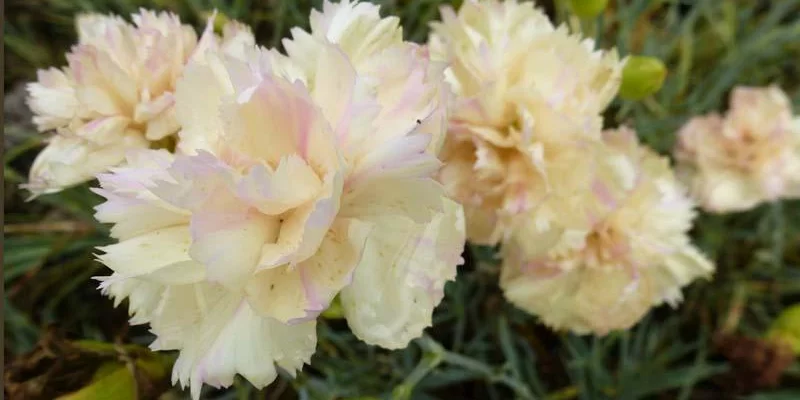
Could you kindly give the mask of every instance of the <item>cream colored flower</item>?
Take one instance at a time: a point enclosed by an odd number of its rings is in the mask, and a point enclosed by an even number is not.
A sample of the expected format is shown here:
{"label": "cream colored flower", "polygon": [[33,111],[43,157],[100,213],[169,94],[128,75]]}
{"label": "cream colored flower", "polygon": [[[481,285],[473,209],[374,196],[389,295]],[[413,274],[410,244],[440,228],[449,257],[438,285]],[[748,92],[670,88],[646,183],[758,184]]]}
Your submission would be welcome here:
{"label": "cream colored flower", "polygon": [[765,201],[772,201],[782,198],[800,198],[800,117],[793,120],[790,100],[776,85],[764,88],[738,87],[732,91],[729,112],[723,117],[715,113],[693,118],[680,130],[676,152],[678,163],[678,174],[704,209],[713,212],[727,212],[747,210]]}
{"label": "cream colored flower", "polygon": [[496,244],[506,232],[513,217],[535,209],[541,226],[564,225],[580,228],[587,225],[592,196],[582,194],[591,184],[599,157],[593,150],[600,137],[602,122],[600,114],[612,99],[620,84],[622,63],[615,52],[594,51],[594,42],[569,33],[565,27],[554,27],[543,13],[528,3],[485,1],[465,1],[457,14],[448,7],[442,9],[443,21],[434,24],[430,44],[433,56],[450,62],[447,78],[457,96],[442,157],[445,163],[440,178],[450,194],[465,206],[469,240],[482,244]]}
{"label": "cream colored flower", "polygon": [[132,16],[134,26],[117,17],[92,14],[77,17],[78,43],[67,56],[68,67],[39,71],[38,80],[28,86],[28,103],[34,114],[33,121],[41,131],[56,130],[56,134],[37,158],[30,172],[30,182],[25,186],[35,195],[54,192],[93,179],[95,175],[121,163],[127,150],[144,149],[178,131],[179,127],[174,115],[174,94],[175,84],[190,56],[201,56],[206,49],[220,47],[223,51],[235,53],[244,46],[252,45],[254,40],[250,30],[237,22],[226,25],[223,38],[217,38],[210,29],[211,21],[198,47],[197,35],[190,26],[181,24],[176,15],[142,10]]}
{"label": "cream colored flower", "polygon": [[697,278],[710,276],[714,267],[690,242],[687,234],[694,216],[691,202],[674,178],[666,159],[638,144],[635,133],[624,129],[604,132],[606,142],[616,155],[606,160],[616,171],[616,180],[622,183],[620,191],[596,187],[602,200],[612,211],[593,223],[591,230],[582,234],[562,231],[561,245],[555,247],[543,244],[532,219],[519,227],[503,245],[504,258],[501,276],[501,285],[507,298],[517,306],[540,317],[546,325],[559,329],[567,329],[580,334],[593,333],[602,335],[611,330],[631,328],[651,307],[666,302],[674,307],[681,299],[681,288]]}
{"label": "cream colored flower", "polygon": [[148,323],[157,338],[152,348],[181,350],[172,375],[197,397],[203,384],[229,386],[237,372],[259,388],[275,380],[275,364],[292,373],[308,362],[315,349],[315,319],[338,294],[351,330],[366,342],[389,348],[402,348],[431,324],[432,309],[442,300],[444,283],[454,278],[465,236],[462,208],[446,197],[444,189],[432,176],[441,164],[435,154],[444,132],[446,96],[441,65],[430,62],[424,49],[403,40],[395,18],[380,19],[377,5],[345,2],[325,5],[322,14],[312,13],[312,33],[295,30],[286,45],[289,57],[253,46],[242,59],[211,51],[190,64],[176,87],[176,115],[182,127],[180,154],[151,150],[132,155],[127,166],[101,176],[99,193],[109,199],[96,210],[98,220],[113,223],[112,234],[120,243],[104,247],[100,260],[115,272],[102,283],[105,291],[116,299],[129,298],[133,323]]}

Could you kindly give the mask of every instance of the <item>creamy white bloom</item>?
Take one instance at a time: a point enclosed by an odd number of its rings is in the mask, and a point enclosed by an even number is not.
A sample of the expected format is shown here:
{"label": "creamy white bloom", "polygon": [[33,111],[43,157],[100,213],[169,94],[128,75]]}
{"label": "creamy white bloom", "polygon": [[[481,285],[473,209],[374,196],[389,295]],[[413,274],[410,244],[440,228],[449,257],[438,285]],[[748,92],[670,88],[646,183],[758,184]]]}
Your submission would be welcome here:
{"label": "creamy white bloom", "polygon": [[465,205],[469,241],[482,244],[495,244],[504,236],[513,217],[535,209],[542,225],[566,225],[583,228],[588,222],[585,201],[592,201],[592,195],[577,194],[591,185],[597,160],[593,148],[599,139],[602,126],[601,113],[617,92],[620,83],[622,63],[615,52],[596,51],[592,40],[570,34],[565,26],[556,27],[530,3],[511,1],[465,1],[457,14],[449,7],[442,8],[442,21],[434,24],[430,42],[432,54],[450,63],[446,78],[457,96],[442,157],[445,163],[440,178],[451,196]]}
{"label": "creamy white bloom", "polygon": [[312,32],[293,30],[293,39],[284,43],[289,56],[252,46],[242,59],[211,51],[189,64],[176,89],[176,116],[181,125],[179,154],[150,150],[131,155],[127,166],[101,176],[99,193],[108,200],[96,209],[98,220],[113,223],[112,234],[120,243],[101,248],[100,260],[115,272],[102,283],[105,291],[116,299],[129,298],[133,323],[149,323],[157,339],[152,348],[181,350],[172,379],[190,387],[196,399],[203,384],[229,386],[237,372],[261,388],[276,378],[275,364],[294,374],[315,352],[315,319],[338,294],[353,333],[367,342],[389,348],[402,348],[431,324],[432,310],[442,300],[445,281],[454,279],[464,240],[464,217],[460,206],[446,197],[444,189],[432,176],[441,164],[436,155],[444,134],[447,101],[441,64],[431,63],[424,48],[404,41],[396,18],[381,19],[375,5],[345,2],[335,5],[326,2],[322,13],[312,13]]}
{"label": "creamy white bloom", "polygon": [[238,23],[227,24],[222,38],[217,38],[211,30],[211,20],[198,46],[197,36],[190,26],[181,24],[176,15],[143,10],[132,16],[134,26],[117,17],[94,14],[81,15],[77,17],[78,43],[67,55],[68,67],[38,71],[38,81],[28,85],[28,103],[34,114],[33,120],[41,132],[55,130],[56,134],[37,158],[31,170],[27,188],[35,195],[54,192],[93,179],[95,175],[121,163],[127,151],[146,148],[178,131],[179,127],[174,115],[174,94],[175,84],[189,58],[214,46],[231,53],[241,52],[242,46],[253,45],[254,39],[249,29]]}
{"label": "creamy white bloom", "polygon": [[705,210],[718,213],[747,210],[765,201],[772,201],[782,198],[800,198],[800,117],[793,117],[790,101],[782,90],[775,85],[766,88],[738,87],[733,90],[730,100],[730,109],[724,117],[714,113],[693,118],[679,131],[676,155],[678,162],[678,175],[690,189],[692,194]]}
{"label": "creamy white bloom", "polygon": [[681,288],[698,278],[711,276],[713,265],[691,244],[687,234],[694,216],[693,205],[673,176],[667,159],[640,145],[634,132],[624,129],[604,132],[605,142],[616,154],[605,161],[616,170],[616,178],[621,184],[617,189],[596,187],[604,204],[611,212],[596,220],[590,230],[581,234],[571,231],[562,231],[561,236],[550,241],[563,243],[555,247],[543,242],[532,218],[519,226],[503,245],[504,257],[501,276],[501,285],[507,298],[517,306],[540,317],[544,323],[557,329],[567,329],[580,334],[590,333],[603,334],[615,329],[627,329],[637,322],[650,308],[665,302],[674,306],[681,300]]}

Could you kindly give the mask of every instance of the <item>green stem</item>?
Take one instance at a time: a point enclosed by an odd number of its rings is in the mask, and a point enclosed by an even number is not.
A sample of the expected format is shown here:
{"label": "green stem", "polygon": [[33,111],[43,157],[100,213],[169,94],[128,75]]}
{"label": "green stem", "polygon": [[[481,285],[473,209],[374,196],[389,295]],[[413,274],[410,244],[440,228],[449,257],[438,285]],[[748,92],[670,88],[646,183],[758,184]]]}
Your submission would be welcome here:
{"label": "green stem", "polygon": [[423,357],[413,371],[408,375],[404,381],[393,390],[392,395],[392,400],[406,400],[411,398],[413,390],[419,382],[433,370],[442,362],[444,349],[437,343],[426,336],[419,341],[429,341],[430,343],[420,344],[424,351]]}
{"label": "green stem", "polygon": [[439,361],[473,372],[482,376],[489,382],[502,384],[513,390],[518,397],[524,399],[535,399],[528,386],[523,382],[508,375],[503,373],[498,369],[490,366],[484,363],[462,355],[448,351],[428,336],[424,336],[417,341],[427,355],[431,352],[440,357]]}
{"label": "green stem", "polygon": [[668,116],[668,111],[651,96],[649,96],[643,100],[643,103],[647,109],[653,113],[656,117],[663,118]]}

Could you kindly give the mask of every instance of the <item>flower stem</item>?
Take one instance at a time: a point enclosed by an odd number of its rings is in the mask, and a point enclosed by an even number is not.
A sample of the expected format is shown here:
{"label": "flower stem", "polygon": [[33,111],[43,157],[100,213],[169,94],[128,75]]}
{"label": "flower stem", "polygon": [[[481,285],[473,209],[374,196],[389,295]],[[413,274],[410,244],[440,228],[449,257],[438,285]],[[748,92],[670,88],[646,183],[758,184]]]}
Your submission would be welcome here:
{"label": "flower stem", "polygon": [[[418,340],[418,343],[425,353],[425,355],[420,363],[422,365],[430,354],[437,363],[442,362],[480,375],[489,382],[502,384],[514,391],[518,398],[527,399],[536,399],[529,387],[523,382],[502,372],[500,368],[493,367],[482,362],[460,354],[447,351],[438,343],[428,336],[424,336]],[[410,380],[420,368],[419,366],[412,373],[406,381]]]}

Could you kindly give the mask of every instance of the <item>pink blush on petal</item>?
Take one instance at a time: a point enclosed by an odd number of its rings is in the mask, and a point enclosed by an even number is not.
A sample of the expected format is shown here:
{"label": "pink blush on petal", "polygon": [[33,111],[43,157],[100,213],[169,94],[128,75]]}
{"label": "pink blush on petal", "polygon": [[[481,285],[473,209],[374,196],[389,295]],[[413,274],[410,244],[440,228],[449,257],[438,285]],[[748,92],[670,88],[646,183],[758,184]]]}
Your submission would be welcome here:
{"label": "pink blush on petal", "polygon": [[596,179],[592,184],[592,191],[598,198],[601,202],[611,209],[616,208],[617,203],[613,196],[606,185],[602,182]]}

